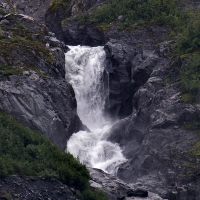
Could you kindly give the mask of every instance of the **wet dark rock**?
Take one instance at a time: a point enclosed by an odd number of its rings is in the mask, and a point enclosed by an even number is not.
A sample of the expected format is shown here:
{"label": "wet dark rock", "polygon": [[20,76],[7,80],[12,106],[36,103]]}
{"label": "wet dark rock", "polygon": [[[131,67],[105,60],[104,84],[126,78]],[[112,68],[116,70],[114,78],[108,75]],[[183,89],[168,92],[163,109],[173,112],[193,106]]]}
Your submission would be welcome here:
{"label": "wet dark rock", "polygon": [[[156,46],[152,39],[148,37],[148,33],[144,31],[140,34],[141,38],[138,40],[138,33],[132,33],[132,35],[125,33],[124,32],[124,36],[120,36],[120,40],[118,39],[110,39],[108,43],[107,42],[105,46],[105,50],[107,55],[107,65],[106,69],[109,74],[109,97],[106,103],[105,107],[108,112],[112,117],[116,117],[123,118],[131,114],[133,109],[132,100],[134,94],[138,89],[141,85],[145,84],[153,70],[161,65],[162,62],[167,62],[159,57]],[[123,38],[127,34],[127,38]],[[128,37],[131,39],[127,39]]]}
{"label": "wet dark rock", "polygon": [[76,102],[73,89],[65,80],[55,80],[52,78],[48,78],[44,79],[32,70],[23,76],[10,76],[5,80],[0,80],[0,109],[5,110],[19,119],[23,124],[28,126],[41,132],[50,139],[53,143],[57,145],[60,149],[65,150],[67,141],[72,133],[79,131],[81,127],[83,128],[82,124],[76,113]]}
{"label": "wet dark rock", "polygon": [[54,179],[46,178],[33,178],[27,177],[7,176],[9,177],[1,178],[0,181],[0,198],[1,200],[6,199],[22,199],[26,200],[35,199],[46,199],[73,200],[77,200],[74,195],[73,188],[70,188],[59,181]]}
{"label": "wet dark rock", "polygon": [[[181,185],[185,183],[184,175],[184,171],[189,169],[184,167],[184,163],[187,163],[189,158],[184,152],[188,152],[193,142],[199,137],[195,134],[181,128],[183,124],[191,122],[199,115],[200,111],[198,106],[187,104],[181,101],[181,96],[178,83],[168,85],[164,83],[166,72],[162,64],[162,68],[153,71],[148,80],[143,86],[138,89],[133,98],[134,111],[132,115],[120,121],[113,126],[110,133],[109,140],[120,145],[123,149],[123,153],[129,160],[125,163],[121,165],[118,171],[118,177],[126,182],[133,183],[140,182],[152,191],[158,193],[164,198],[168,198],[168,185]],[[187,184],[189,184],[191,179],[187,178]],[[174,129],[175,125],[179,128]],[[197,176],[195,181],[199,180]],[[189,173],[194,173],[194,171]]]}
{"label": "wet dark rock", "polygon": [[136,190],[131,190],[127,191],[127,197],[134,197],[132,196],[139,197],[148,197],[148,192],[146,190],[142,189],[134,189]]}
{"label": "wet dark rock", "polygon": [[61,6],[57,6],[56,10],[49,8],[46,13],[45,20],[46,24],[49,29],[50,30],[55,33],[57,38],[63,41],[67,44],[72,45],[82,45],[97,46],[105,44],[105,39],[103,31],[99,28],[90,23],[86,23],[84,24],[79,22],[79,21],[75,16],[80,13],[84,12],[85,10],[89,10],[92,6],[96,6],[102,3],[103,1],[104,0],[99,1],[95,0],[91,1],[86,0],[84,1],[74,1],[72,0],[72,1],[68,3],[65,7]]}
{"label": "wet dark rock", "polygon": [[63,38],[65,43],[71,45],[76,45],[80,44],[81,45],[98,46],[102,45],[105,43],[104,34],[102,30],[101,29],[89,24],[80,24],[77,20],[71,19],[64,21],[61,26],[63,34]]}

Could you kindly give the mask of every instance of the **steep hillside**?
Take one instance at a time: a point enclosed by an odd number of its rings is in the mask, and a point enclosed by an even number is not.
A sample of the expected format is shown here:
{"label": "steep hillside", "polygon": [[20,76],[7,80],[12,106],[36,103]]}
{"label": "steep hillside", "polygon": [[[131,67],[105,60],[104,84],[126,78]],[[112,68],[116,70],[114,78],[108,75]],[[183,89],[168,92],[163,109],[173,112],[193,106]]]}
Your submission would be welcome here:
{"label": "steep hillside", "polygon": [[[123,182],[98,170],[90,169],[93,178],[90,182],[93,187],[103,189],[108,195],[110,199],[137,199],[134,195],[151,199],[162,199],[156,195],[149,193],[149,198],[147,190],[159,194],[163,199],[176,200],[198,200],[200,196],[200,167],[199,162],[200,150],[199,146],[200,136],[200,104],[199,91],[200,85],[199,66],[200,20],[199,1],[179,1],[147,0],[143,1],[117,0],[67,0],[37,1],[33,6],[33,1],[5,1],[0,4],[0,47],[0,109],[6,111],[17,118],[23,124],[40,131],[62,150],[66,149],[66,142],[73,133],[86,128],[80,120],[76,112],[76,101],[74,92],[71,86],[65,79],[65,67],[64,52],[68,51],[67,45],[85,45],[94,46],[103,45],[106,53],[106,65],[105,72],[109,89],[109,93],[105,107],[106,116],[120,120],[110,130],[108,140],[118,144],[123,150],[123,155],[127,158],[127,162],[120,165],[117,175],[121,180],[133,184],[131,187]],[[34,19],[43,20],[44,9],[46,9],[45,20],[47,28]],[[18,13],[31,14],[35,19]],[[138,189],[133,190],[133,186]]]}
{"label": "steep hillside", "polygon": [[159,193],[163,198],[174,199],[199,199],[199,194],[199,125],[199,52],[199,2],[172,1],[168,3],[163,1],[115,1],[95,1],[88,5],[86,1],[53,1],[47,11],[46,16],[47,26],[64,42],[75,45],[80,44],[93,46],[103,44],[107,54],[107,66],[106,71],[109,75],[109,101],[106,105],[107,115],[123,119],[115,124],[111,130],[109,140],[120,145],[128,161],[119,168],[118,177],[129,183],[139,183],[152,191]]}
{"label": "steep hillside", "polygon": [[[78,116],[76,110],[76,101],[73,89],[69,83],[65,81],[65,65],[64,52],[68,49],[65,45],[52,36],[54,35],[48,32],[45,26],[39,23],[31,17],[26,15],[13,13],[11,4],[0,3],[0,64],[0,152],[0,199],[54,199],[59,197],[59,199],[107,199],[103,193],[89,186],[90,175],[88,169],[69,154],[64,152],[67,140],[71,134],[85,128]],[[19,120],[17,122],[10,114]],[[31,130],[25,126],[31,127]],[[40,133],[32,130],[40,131]]]}
{"label": "steep hillside", "polygon": [[[30,17],[19,14],[7,14],[2,11],[1,24],[1,35],[0,44],[1,48],[0,53],[1,57],[0,62],[1,63],[0,70],[1,77],[0,84],[1,91],[0,98],[1,104],[0,109],[5,110],[9,113],[15,116],[23,123],[43,133],[55,144],[63,150],[65,149],[67,138],[69,138],[72,133],[77,131],[82,127],[83,127],[76,113],[76,102],[72,88],[64,79],[65,74],[64,69],[65,65],[64,52],[67,48],[60,42],[51,36],[47,31],[45,27]],[[4,4],[2,4],[2,8],[4,8]]]}

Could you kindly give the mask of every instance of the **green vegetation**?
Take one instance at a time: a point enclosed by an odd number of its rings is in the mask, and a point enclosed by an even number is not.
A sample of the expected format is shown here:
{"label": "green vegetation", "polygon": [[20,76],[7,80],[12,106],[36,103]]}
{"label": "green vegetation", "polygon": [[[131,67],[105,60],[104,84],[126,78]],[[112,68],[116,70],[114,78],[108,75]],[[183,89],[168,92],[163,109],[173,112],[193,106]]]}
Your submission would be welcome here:
{"label": "green vegetation", "polygon": [[184,69],[180,71],[180,79],[182,87],[183,93],[182,99],[187,102],[191,102],[190,103],[194,102],[195,98],[196,95],[200,87],[200,55],[198,54],[194,54],[193,56],[188,62]]}
{"label": "green vegetation", "polygon": [[0,9],[0,15],[6,15],[7,14],[5,10],[1,8]]}
{"label": "green vegetation", "polygon": [[109,1],[101,6],[102,7],[98,7],[96,11],[92,13],[90,17],[89,18],[90,21],[99,24],[108,24],[114,21],[118,18],[119,15],[123,15],[125,16],[125,20],[122,25],[129,27],[137,23],[140,25],[151,22],[155,23],[168,24],[174,23],[174,19],[175,19],[179,12],[177,1],[178,0],[165,1],[167,0],[133,0],[135,1],[129,0],[113,0],[111,4],[110,1]]}
{"label": "green vegetation", "polygon": [[200,141],[198,142],[196,142],[196,143],[192,149],[191,148],[190,153],[192,153],[192,155],[196,156],[200,156]]}
{"label": "green vegetation", "polygon": [[12,192],[11,191],[3,190],[0,195],[0,197],[1,199],[10,200],[12,199]]}
{"label": "green vegetation", "polygon": [[29,176],[49,177],[53,177],[60,180],[64,183],[77,189],[82,193],[78,194],[79,198],[85,200],[106,200],[105,196],[102,192],[90,189],[88,181],[90,177],[86,167],[73,158],[73,156],[60,150],[55,146],[51,144],[51,142],[39,133],[31,131],[29,128],[25,127],[20,124],[13,118],[4,113],[0,113],[0,176],[12,175]]}
{"label": "green vegetation", "polygon": [[38,64],[42,58],[47,64],[55,63],[55,59],[54,57],[46,46],[45,42],[42,35],[42,30],[37,31],[26,28],[21,22],[16,20],[14,15],[9,16],[10,25],[1,25],[0,30],[0,54],[1,60],[0,71],[0,75],[10,75],[14,74],[21,75],[24,70],[28,70],[30,69],[39,71],[37,64]]}
{"label": "green vegetation", "polygon": [[200,116],[197,116],[199,117],[195,117],[197,118],[191,122],[187,123],[185,123],[182,127],[183,129],[191,131],[200,130]]}
{"label": "green vegetation", "polygon": [[55,11],[59,8],[57,7],[61,7],[66,8],[66,7],[71,0],[52,0],[52,1],[48,9],[48,10],[53,11]]}
{"label": "green vegetation", "polygon": [[[101,27],[105,30],[108,29],[109,24],[114,22],[121,29],[131,29],[140,26],[144,26],[149,23],[154,24],[159,24],[167,26],[169,30],[169,38],[177,41],[174,47],[174,55],[177,56],[186,57],[190,56],[184,69],[180,71],[180,78],[182,89],[183,95],[182,99],[183,101],[191,103],[195,101],[196,94],[200,87],[200,18],[200,11],[198,8],[194,8],[191,3],[191,5],[184,5],[184,1],[180,0],[173,0],[169,1],[163,0],[114,0],[110,1],[107,1],[102,5],[96,8],[93,8],[93,10],[90,14],[86,13],[80,14],[77,17],[80,23],[91,22]],[[120,22],[116,19],[122,14],[125,18],[125,22]]]}
{"label": "green vegetation", "polygon": [[178,21],[177,27],[175,29],[177,36],[176,50],[177,50],[179,54],[186,54],[191,53],[199,49],[200,45],[200,10],[193,11],[195,10],[191,9],[185,9],[185,11],[182,11]]}
{"label": "green vegetation", "polygon": [[176,56],[179,56],[183,58],[181,59],[185,59],[185,63],[187,63],[180,71],[180,80],[183,94],[182,96],[182,100],[186,102],[191,103],[195,102],[196,95],[200,87],[200,33],[200,10],[186,9],[181,13],[181,14],[179,18],[177,26],[174,28],[172,32],[174,31],[175,35],[172,37],[175,37],[177,41],[174,47],[175,47],[175,52]]}

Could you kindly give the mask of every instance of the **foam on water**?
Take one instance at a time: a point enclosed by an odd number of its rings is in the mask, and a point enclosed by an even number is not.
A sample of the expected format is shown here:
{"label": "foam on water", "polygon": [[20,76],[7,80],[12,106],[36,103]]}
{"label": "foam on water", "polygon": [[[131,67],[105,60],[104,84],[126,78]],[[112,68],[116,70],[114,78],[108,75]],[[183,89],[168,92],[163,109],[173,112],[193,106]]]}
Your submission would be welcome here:
{"label": "foam on water", "polygon": [[66,78],[72,85],[74,89],[76,97],[77,103],[77,111],[79,116],[82,121],[92,132],[81,131],[72,135],[67,144],[67,151],[69,152],[79,159],[82,163],[92,167],[101,169],[109,173],[113,174],[117,171],[118,165],[126,160],[123,156],[122,151],[119,146],[108,141],[106,141],[107,135],[112,125],[109,120],[104,118],[103,112],[105,103],[108,93],[107,89],[103,80],[103,76],[105,64],[105,60],[106,56],[103,47],[69,46],[70,50],[65,54],[66,70]]}

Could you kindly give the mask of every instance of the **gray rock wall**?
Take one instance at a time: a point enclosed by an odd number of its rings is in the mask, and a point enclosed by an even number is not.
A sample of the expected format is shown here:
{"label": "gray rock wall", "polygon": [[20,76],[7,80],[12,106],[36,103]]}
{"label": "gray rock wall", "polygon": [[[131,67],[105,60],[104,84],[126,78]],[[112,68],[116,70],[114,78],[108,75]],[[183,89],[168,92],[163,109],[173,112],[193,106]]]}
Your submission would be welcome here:
{"label": "gray rock wall", "polygon": [[73,193],[76,191],[72,188],[70,188],[63,184],[61,182],[54,179],[46,178],[27,177],[7,176],[9,177],[1,178],[0,181],[0,199],[22,199],[26,200],[35,199],[58,199],[58,195],[60,200],[76,200]]}
{"label": "gray rock wall", "polygon": [[[162,68],[154,70],[145,84],[139,88],[133,97],[133,106],[135,111],[128,117],[115,124],[111,130],[109,140],[120,145],[123,150],[123,154],[130,160],[120,167],[118,173],[118,177],[128,182],[140,182],[152,191],[153,191],[159,194],[164,198],[168,198],[169,196],[168,190],[186,185],[187,186],[191,184],[198,189],[198,183],[199,179],[196,175],[195,176],[198,164],[197,160],[188,153],[194,142],[198,139],[198,135],[191,131],[188,131],[182,128],[184,124],[191,122],[196,119],[200,112],[198,105],[185,104],[181,99],[181,95],[179,85],[178,83],[166,83],[166,77],[168,73],[163,65]],[[190,195],[189,189],[185,191],[185,199],[196,199],[195,195],[199,195],[197,189],[193,189]],[[190,165],[197,166],[192,169],[186,165]],[[182,198],[177,196],[176,195],[177,200]]]}
{"label": "gray rock wall", "polygon": [[64,80],[55,80],[51,78],[43,79],[33,71],[26,71],[23,76],[10,76],[5,80],[0,80],[0,109],[5,111],[15,116],[22,122],[26,125],[41,132],[49,138],[53,143],[57,145],[60,149],[65,150],[66,146],[66,140],[70,137],[72,133],[77,132],[82,125],[77,115],[76,110],[76,102],[73,90],[71,86]]}
{"label": "gray rock wall", "polygon": [[72,0],[68,2],[66,6],[58,5],[56,9],[50,8],[47,11],[45,17],[45,22],[48,28],[55,33],[58,38],[63,41],[67,44],[72,45],[82,45],[97,46],[105,44],[105,40],[103,31],[99,28],[89,23],[85,24],[79,22],[78,20],[74,19],[74,16],[89,10],[91,7],[96,6],[105,1],[103,0],[93,0],[91,1],[87,0],[81,1]]}
{"label": "gray rock wall", "polygon": [[[24,14],[29,16],[34,17],[35,20],[42,22],[44,22],[44,18],[46,10],[50,4],[51,0],[36,0],[32,1],[28,0],[10,0],[9,2],[10,8],[17,12],[17,13]],[[0,2],[6,3],[9,1],[5,0],[0,0]]]}
{"label": "gray rock wall", "polygon": [[[67,139],[71,136],[71,134],[84,128],[77,114],[76,110],[77,106],[74,92],[70,84],[65,81],[65,59],[64,52],[68,50],[65,45],[55,38],[54,38],[52,33],[48,33],[45,27],[32,18],[19,14],[1,16],[0,22],[1,22],[6,20],[7,24],[0,25],[4,39],[0,42],[1,48],[0,62],[1,66],[0,77],[0,110],[7,112],[18,118],[21,123],[39,131],[49,138],[54,143],[61,149],[65,151]],[[4,9],[4,4],[0,4]],[[13,32],[16,28],[18,32]],[[9,39],[14,37],[14,41]],[[4,71],[8,73],[3,74]]]}

